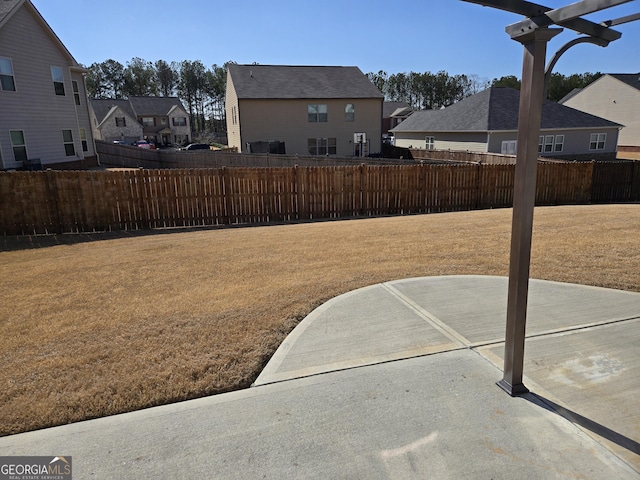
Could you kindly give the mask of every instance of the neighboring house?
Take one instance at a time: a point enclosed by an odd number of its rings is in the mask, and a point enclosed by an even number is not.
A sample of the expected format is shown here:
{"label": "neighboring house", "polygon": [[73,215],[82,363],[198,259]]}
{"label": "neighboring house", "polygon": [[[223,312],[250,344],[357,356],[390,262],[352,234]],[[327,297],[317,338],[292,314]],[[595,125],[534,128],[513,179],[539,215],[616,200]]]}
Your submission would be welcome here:
{"label": "neighboring house", "polygon": [[29,0],[0,0],[0,169],[13,169],[38,165],[46,166],[63,164],[70,167],[88,166],[97,162],[89,116],[84,78],[86,70],[80,66]]}
{"label": "neighboring house", "polygon": [[384,102],[383,109],[382,130],[383,134],[387,133],[408,117],[414,110],[405,102]]}
{"label": "neighboring house", "polygon": [[640,147],[640,73],[634,74],[605,74],[586,87],[573,92],[559,102],[563,105],[604,118],[623,125],[618,142],[620,146],[631,146]]}
{"label": "neighboring house", "polygon": [[[395,144],[399,147],[491,153],[516,154],[519,104],[519,91],[509,88],[492,87],[443,109],[420,111],[415,112],[391,131],[395,134]],[[547,100],[543,105],[542,112],[539,151],[541,156],[580,158],[584,155],[603,157],[616,152],[619,130],[622,125]]]}
{"label": "neighboring house", "polygon": [[252,144],[262,144],[266,142],[279,145],[279,152],[290,154],[315,155],[363,156],[369,153],[378,153],[381,149],[381,122],[383,106],[383,95],[357,67],[311,66],[232,65],[227,69],[226,111],[228,142],[230,147],[237,147],[239,151],[250,152]]}
{"label": "neighboring house", "polygon": [[178,98],[172,97],[131,97],[127,99],[91,99],[90,103],[94,134],[96,139],[107,141],[122,141],[126,143],[132,143],[140,139],[144,139],[159,145],[183,145],[189,142],[191,133],[189,116]]}

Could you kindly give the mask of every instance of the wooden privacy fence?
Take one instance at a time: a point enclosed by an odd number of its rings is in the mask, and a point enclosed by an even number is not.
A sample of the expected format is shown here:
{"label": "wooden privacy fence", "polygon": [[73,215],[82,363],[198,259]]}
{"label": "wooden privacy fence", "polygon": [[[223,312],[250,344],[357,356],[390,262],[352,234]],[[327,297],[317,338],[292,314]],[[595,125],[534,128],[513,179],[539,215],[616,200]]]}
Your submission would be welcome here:
{"label": "wooden privacy fence", "polygon": [[358,165],[362,163],[373,164],[417,164],[421,162],[407,159],[403,160],[362,157],[352,157],[289,155],[252,154],[205,150],[181,151],[163,149],[157,150],[144,149],[101,141],[96,141],[96,150],[99,156],[101,165],[112,167],[136,168],[198,168],[245,167],[280,167],[307,166]]}
{"label": "wooden privacy fence", "polygon": [[[144,229],[281,222],[457,211],[512,206],[514,165],[420,165],[380,166],[367,165],[323,167],[186,169],[174,170],[0,172],[0,232],[4,235],[19,235]],[[590,203],[595,163],[572,163],[568,164],[539,164],[537,178],[537,205]],[[601,182],[603,190],[612,189],[608,180]]]}

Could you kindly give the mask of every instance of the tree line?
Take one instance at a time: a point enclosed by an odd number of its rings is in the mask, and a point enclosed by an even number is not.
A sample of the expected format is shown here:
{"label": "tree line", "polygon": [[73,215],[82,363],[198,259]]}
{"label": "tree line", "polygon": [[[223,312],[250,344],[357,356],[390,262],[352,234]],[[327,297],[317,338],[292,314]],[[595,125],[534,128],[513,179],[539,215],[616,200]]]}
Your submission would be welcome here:
{"label": "tree line", "polygon": [[[392,101],[405,102],[415,109],[437,109],[451,105],[469,96],[491,87],[509,87],[519,90],[522,82],[515,76],[505,76],[491,80],[483,79],[476,75],[450,75],[445,71],[419,73],[415,72],[390,74],[382,70],[377,73],[367,73],[369,78],[385,96],[385,100]],[[574,74],[567,76],[557,73],[552,73],[549,81],[548,94],[548,99],[556,103],[576,88],[584,88],[602,75],[601,73],[594,73]]]}
{"label": "tree line", "polygon": [[[162,60],[152,62],[136,57],[124,64],[112,59],[89,65],[86,80],[89,97],[119,99],[134,96],[148,96],[179,97],[189,112],[193,132],[221,132],[226,130],[225,115],[226,71],[228,65],[235,62],[227,62],[221,66],[215,64],[207,68],[200,60],[173,62]],[[384,95],[387,101],[405,102],[415,109],[436,109],[448,106],[492,86],[520,89],[520,80],[512,75],[491,80],[481,78],[477,75],[450,75],[445,71],[420,73],[416,72],[389,74],[381,69],[376,73],[367,73],[368,78]],[[600,77],[602,73],[588,73],[565,76],[554,72],[550,79],[548,94],[549,100],[558,101],[576,88],[582,88]]]}
{"label": "tree line", "polygon": [[88,94],[91,98],[104,99],[123,99],[132,96],[148,96],[179,97],[189,112],[193,132],[217,132],[226,130],[224,111],[226,84],[226,70],[228,62],[221,66],[215,64],[208,68],[199,60],[192,61],[168,62],[164,60],[149,61],[136,57],[124,65],[112,59],[90,65],[86,78]]}

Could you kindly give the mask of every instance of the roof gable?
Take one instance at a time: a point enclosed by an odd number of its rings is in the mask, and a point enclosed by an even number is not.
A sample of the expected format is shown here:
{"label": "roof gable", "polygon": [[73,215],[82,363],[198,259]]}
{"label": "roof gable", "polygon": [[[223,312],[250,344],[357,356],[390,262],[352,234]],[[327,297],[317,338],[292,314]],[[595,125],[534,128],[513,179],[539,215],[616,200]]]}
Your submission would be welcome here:
{"label": "roof gable", "polygon": [[34,17],[37,22],[49,37],[54,45],[68,58],[71,65],[83,71],[84,70],[78,63],[53,30],[31,2],[28,0],[0,0],[0,29],[4,27],[18,10],[23,7]]}
{"label": "roof gable", "polygon": [[399,109],[404,108],[411,109],[410,105],[406,102],[397,102],[385,101],[383,104],[383,117],[386,118],[390,117],[391,115]]}
{"label": "roof gable", "polygon": [[131,97],[128,99],[90,99],[90,103],[99,122],[102,122],[108,115],[114,106],[121,109],[137,121],[137,118],[141,116],[168,116],[173,113],[178,109],[183,112],[187,113],[180,100],[175,97]]}
{"label": "roof gable", "polygon": [[640,72],[635,74],[607,74],[610,76],[636,89],[640,90]]}
{"label": "roof gable", "polygon": [[139,116],[168,116],[173,107],[176,106],[184,110],[181,101],[176,97],[154,97],[149,96],[145,97],[129,97],[129,102],[133,111]]}
{"label": "roof gable", "polygon": [[123,99],[90,99],[90,104],[99,123],[102,123],[115,108],[119,108],[124,112],[137,121],[137,118],[128,101]]}
{"label": "roof gable", "polygon": [[[518,118],[520,91],[509,88],[492,87],[446,108],[441,110],[429,110],[415,112],[391,131],[442,132],[478,132],[501,131],[516,131],[518,127]],[[588,114],[547,100],[542,107],[541,129],[557,129],[607,127],[616,127],[620,125],[593,115]]]}
{"label": "roof gable", "polygon": [[228,69],[238,99],[342,99],[371,98],[382,99],[383,95],[357,67],[314,66],[231,65]]}

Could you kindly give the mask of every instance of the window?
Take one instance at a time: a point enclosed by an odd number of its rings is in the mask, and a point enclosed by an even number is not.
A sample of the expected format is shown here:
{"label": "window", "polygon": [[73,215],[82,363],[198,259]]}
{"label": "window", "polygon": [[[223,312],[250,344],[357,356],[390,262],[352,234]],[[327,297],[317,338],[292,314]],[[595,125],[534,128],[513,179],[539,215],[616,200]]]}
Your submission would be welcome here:
{"label": "window", "polygon": [[65,95],[64,80],[63,69],[60,67],[56,67],[52,66],[51,69],[52,78],[54,86],[55,94],[63,96]]}
{"label": "window", "polygon": [[5,58],[0,57],[0,90],[5,91],[15,91],[15,84],[13,71],[11,59]]}
{"label": "window", "polygon": [[81,105],[80,98],[78,83],[76,80],[72,81],[72,84],[74,95],[75,104],[77,105]]}
{"label": "window", "polygon": [[164,126],[167,124],[167,119],[166,117],[162,117],[161,120],[161,125]]}
{"label": "window", "polygon": [[172,120],[173,126],[185,126],[187,125],[186,118],[187,117],[174,117]]}
{"label": "window", "polygon": [[17,162],[27,162],[27,156],[26,145],[23,131],[10,131],[10,135],[11,143],[13,148],[14,160]]}
{"label": "window", "polygon": [[115,117],[116,126],[119,127],[126,127],[126,117]]}
{"label": "window", "polygon": [[426,138],[425,136],[425,148],[428,150],[434,150],[435,148],[435,137],[431,136],[427,136]]}
{"label": "window", "polygon": [[606,133],[594,133],[596,134],[591,134],[590,139],[590,143],[589,150],[604,150],[606,141]]}
{"label": "window", "polygon": [[565,135],[548,135],[539,137],[538,153],[563,152],[564,144]]}
{"label": "window", "polygon": [[62,130],[64,147],[66,156],[75,156],[75,148],[73,140],[72,130]]}
{"label": "window", "polygon": [[233,125],[237,125],[238,121],[237,120],[237,108],[236,106],[232,106],[232,123]]}
{"label": "window", "polygon": [[336,142],[336,138],[308,138],[308,147],[310,155],[335,155],[337,151]]}
{"label": "window", "polygon": [[327,105],[325,104],[315,105],[309,104],[308,107],[308,122],[328,122]]}
{"label": "window", "polygon": [[355,120],[355,108],[354,104],[349,103],[345,105],[345,121],[348,122],[354,122]]}
{"label": "window", "polygon": [[88,146],[86,134],[86,130],[84,128],[80,128],[79,132],[82,145],[82,148],[83,152],[87,152],[88,150]]}
{"label": "window", "polygon": [[505,155],[516,155],[517,151],[517,142],[516,140],[512,140],[510,141],[503,141],[501,147],[501,153]]}
{"label": "window", "polygon": [[156,117],[142,117],[142,122],[143,126],[154,126],[156,125],[155,118]]}
{"label": "window", "polygon": [[546,137],[545,135],[544,147],[544,151],[545,153],[552,152],[553,150],[554,140],[554,136],[552,135],[547,135]]}

